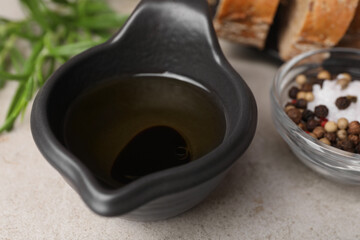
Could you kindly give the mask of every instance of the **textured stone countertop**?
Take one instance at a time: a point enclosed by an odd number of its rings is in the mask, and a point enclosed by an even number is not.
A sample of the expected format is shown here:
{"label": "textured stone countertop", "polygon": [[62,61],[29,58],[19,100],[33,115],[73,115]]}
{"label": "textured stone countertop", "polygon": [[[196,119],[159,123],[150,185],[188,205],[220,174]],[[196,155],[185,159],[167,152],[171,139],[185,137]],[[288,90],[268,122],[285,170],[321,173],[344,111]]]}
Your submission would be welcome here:
{"label": "textured stone countertop", "polygon": [[[36,148],[31,136],[28,110],[22,123],[18,124],[13,132],[0,136],[0,240],[35,239],[149,239],[290,239],[360,239],[360,188],[341,185],[322,178],[300,163],[291,152],[287,145],[277,133],[271,121],[269,91],[273,76],[278,67],[272,60],[263,54],[228,43],[222,42],[223,49],[230,62],[246,81],[254,93],[258,104],[259,116],[257,132],[253,142],[249,149],[235,165],[224,180],[210,196],[198,206],[179,216],[165,221],[148,223],[132,222],[118,218],[105,218],[97,216],[88,209],[78,196],[55,170],[49,165]],[[0,0],[0,16],[22,17],[16,0]],[[9,84],[5,89],[0,91],[0,118],[3,119],[11,96],[16,84]],[[120,11],[131,11],[135,4],[136,0],[118,1],[112,0],[113,6]]]}

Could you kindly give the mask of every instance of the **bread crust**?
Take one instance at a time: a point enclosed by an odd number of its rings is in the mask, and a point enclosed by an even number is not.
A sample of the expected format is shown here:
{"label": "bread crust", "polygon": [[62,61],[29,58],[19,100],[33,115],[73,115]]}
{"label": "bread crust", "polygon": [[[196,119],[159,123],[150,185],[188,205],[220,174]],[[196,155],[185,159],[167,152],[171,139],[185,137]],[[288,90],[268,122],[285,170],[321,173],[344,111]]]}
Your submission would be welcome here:
{"label": "bread crust", "polygon": [[[337,44],[344,35],[350,24],[354,16],[356,8],[358,4],[358,0],[309,0],[307,11],[302,23],[291,40],[286,39],[282,36],[286,31],[290,31],[291,23],[291,17],[285,20],[288,24],[283,29],[279,39],[279,52],[282,59],[287,60],[302,52],[315,49],[331,47]],[[283,41],[291,41],[290,44]]]}
{"label": "bread crust", "polygon": [[236,42],[254,46],[263,49],[267,35],[274,18],[279,2],[279,0],[221,0],[215,17],[214,24],[216,30],[219,36]]}
{"label": "bread crust", "polygon": [[355,15],[346,33],[342,39],[339,44],[339,46],[344,47],[360,48],[360,3],[359,3],[356,10]]}

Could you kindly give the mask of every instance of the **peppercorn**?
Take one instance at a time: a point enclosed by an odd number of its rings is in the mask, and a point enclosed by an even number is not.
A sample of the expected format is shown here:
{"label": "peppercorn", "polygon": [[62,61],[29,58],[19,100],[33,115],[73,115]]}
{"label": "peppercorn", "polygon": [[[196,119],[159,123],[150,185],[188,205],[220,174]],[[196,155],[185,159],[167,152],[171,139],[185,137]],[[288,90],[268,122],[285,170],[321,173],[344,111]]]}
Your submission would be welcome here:
{"label": "peppercorn", "polygon": [[352,79],[351,75],[348,73],[341,73],[337,75],[337,79],[342,79],[346,80],[350,82]]}
{"label": "peppercorn", "polygon": [[339,118],[337,124],[339,129],[346,129],[348,126],[348,120],[345,118]]}
{"label": "peppercorn", "polygon": [[[339,118],[337,122],[329,121],[327,117],[329,113],[329,109],[324,105],[320,105],[315,107],[314,111],[307,109],[307,105],[314,100],[314,95],[312,91],[315,84],[318,84],[322,87],[324,81],[333,79],[329,71],[323,70],[316,75],[311,75],[307,76],[303,74],[297,75],[295,80],[297,84],[289,89],[288,94],[292,100],[285,105],[284,109],[290,119],[295,122],[297,126],[314,138],[318,139],[324,143],[346,151],[360,153],[360,123],[356,121],[349,123],[346,118]],[[335,104],[339,109],[345,109],[349,107],[353,101],[355,104],[357,100],[357,96],[343,96],[336,99]],[[342,73],[337,75],[335,79],[336,83],[343,89],[347,88],[352,79],[351,75],[347,73]]]}
{"label": "peppercorn", "polygon": [[302,109],[306,109],[307,107],[307,101],[304,99],[299,99],[295,104],[296,107]]}
{"label": "peppercorn", "polygon": [[325,127],[325,125],[328,121],[328,119],[324,118],[322,119],[321,120],[320,125],[323,127]]}
{"label": "peppercorn", "polygon": [[350,80],[344,79],[340,79],[338,80],[337,81],[337,85],[338,83],[341,87],[341,89],[343,89],[347,88],[350,82]]}
{"label": "peppercorn", "polygon": [[310,136],[316,139],[317,139],[317,136],[313,133],[311,132],[307,134],[311,135]]}
{"label": "peppercorn", "polygon": [[342,139],[344,140],[339,140],[336,145],[339,148],[346,151],[350,152],[354,152],[354,145],[351,141],[347,139]]}
{"label": "peppercorn", "polygon": [[306,131],[306,127],[304,123],[300,122],[298,125],[303,131]]}
{"label": "peppercorn", "polygon": [[360,145],[359,143],[356,147],[355,145],[355,151],[356,153],[360,153]]}
{"label": "peppercorn", "polygon": [[297,97],[297,95],[300,90],[296,87],[292,87],[292,89],[291,87],[288,93],[289,97],[292,99],[296,99]]}
{"label": "peppercorn", "polygon": [[359,136],[355,134],[350,134],[348,137],[348,138],[353,144],[354,142],[354,146],[355,145],[359,144],[360,140],[359,142]]}
{"label": "peppercorn", "polygon": [[349,123],[348,129],[348,133],[351,134],[360,134],[360,123],[357,121],[353,121]]}
{"label": "peppercorn", "polygon": [[305,75],[303,74],[301,74],[297,76],[295,81],[296,81],[297,84],[301,86],[302,85],[305,83],[306,83],[307,79]]}
{"label": "peppercorn", "polygon": [[305,99],[306,93],[307,92],[301,91],[300,90],[297,94],[297,97],[295,98],[300,99]]}
{"label": "peppercorn", "polygon": [[285,111],[286,113],[291,109],[295,108],[295,106],[291,105],[289,105],[285,107]]}
{"label": "peppercorn", "polygon": [[319,126],[317,126],[313,131],[313,133],[318,137],[316,138],[321,138],[323,137],[325,133],[325,129],[323,127]]}
{"label": "peppercorn", "polygon": [[336,132],[337,130],[337,125],[336,123],[332,121],[328,121],[325,125],[324,127],[327,132]]}
{"label": "peppercorn", "polygon": [[305,96],[305,100],[308,102],[312,102],[314,100],[314,96],[312,92],[307,92]]}
{"label": "peppercorn", "polygon": [[328,145],[331,145],[330,141],[326,138],[321,138],[320,141]]}
{"label": "peppercorn", "polygon": [[357,101],[357,96],[353,96],[350,95],[346,96],[349,101],[353,103],[356,103]]}
{"label": "peppercorn", "polygon": [[319,123],[318,121],[314,119],[311,119],[306,122],[306,127],[309,131],[313,131],[318,125],[319,127]]}
{"label": "peppercorn", "polygon": [[316,116],[319,118],[325,118],[328,114],[328,108],[324,105],[319,105],[315,107],[315,111],[314,111]]}
{"label": "peppercorn", "polygon": [[340,97],[336,99],[335,104],[336,105],[338,109],[342,110],[348,108],[351,103],[351,101],[346,97]]}
{"label": "peppercorn", "polygon": [[320,79],[328,80],[331,79],[331,76],[329,72],[325,70],[320,71],[317,75],[317,78]]}
{"label": "peppercorn", "polygon": [[333,133],[326,132],[324,135],[324,137],[328,139],[329,141],[333,143],[334,142],[336,141],[336,135],[337,134]]}
{"label": "peppercorn", "polygon": [[336,134],[337,134],[337,137],[341,140],[345,139],[347,137],[347,133],[346,130],[340,129],[342,130],[338,130]]}
{"label": "peppercorn", "polygon": [[291,102],[287,102],[285,105],[285,107],[286,107],[290,105],[295,105]]}
{"label": "peppercorn", "polygon": [[311,110],[305,109],[302,114],[302,120],[307,121],[310,119],[312,119],[316,116],[315,115]]}
{"label": "peppercorn", "polygon": [[287,115],[288,115],[290,119],[292,119],[294,123],[298,124],[300,123],[302,114],[301,113],[298,109],[294,108],[291,109],[287,111]]}
{"label": "peppercorn", "polygon": [[302,85],[301,90],[301,91],[308,92],[312,91],[313,89],[313,85],[310,83],[306,83]]}

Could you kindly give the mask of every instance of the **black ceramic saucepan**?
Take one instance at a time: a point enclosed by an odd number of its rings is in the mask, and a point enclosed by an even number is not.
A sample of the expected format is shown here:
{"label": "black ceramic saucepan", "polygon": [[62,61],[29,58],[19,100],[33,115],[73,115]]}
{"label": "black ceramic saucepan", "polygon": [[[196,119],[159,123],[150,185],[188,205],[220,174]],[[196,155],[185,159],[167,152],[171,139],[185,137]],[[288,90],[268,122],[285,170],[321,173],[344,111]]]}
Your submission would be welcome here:
{"label": "black ceramic saucepan", "polygon": [[[193,207],[206,197],[218,184],[227,171],[248,147],[254,135],[257,121],[257,110],[254,98],[249,88],[229,64],[220,49],[213,27],[206,0],[143,0],[138,6],[122,29],[111,39],[105,43],[84,52],[73,58],[54,73],[37,95],[32,111],[31,124],[34,139],[39,149],[52,166],[56,168],[64,178],[78,193],[87,205],[95,212],[104,216],[120,216],[128,219],[146,221],[163,219],[175,216]],[[196,160],[183,165],[148,174],[122,187],[113,189],[105,187],[85,163],[69,150],[64,141],[64,119],[70,106],[79,95],[90,86],[115,76],[141,73],[168,73],[189,78],[199,84],[207,87],[216,101],[220,102],[226,121],[226,128],[223,140],[215,149]]]}

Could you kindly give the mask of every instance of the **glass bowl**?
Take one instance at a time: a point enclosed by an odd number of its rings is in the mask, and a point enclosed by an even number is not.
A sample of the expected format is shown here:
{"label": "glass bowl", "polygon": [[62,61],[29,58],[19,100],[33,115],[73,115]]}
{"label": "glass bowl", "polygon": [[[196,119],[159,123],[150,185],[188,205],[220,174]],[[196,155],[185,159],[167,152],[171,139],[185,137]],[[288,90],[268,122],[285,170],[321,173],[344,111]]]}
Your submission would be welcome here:
{"label": "glass bowl", "polygon": [[313,138],[294,123],[287,115],[284,110],[285,104],[289,101],[288,92],[289,88],[295,85],[295,78],[298,74],[315,72],[322,68],[334,73],[347,72],[355,76],[355,79],[360,79],[360,50],[347,48],[335,48],[331,49],[326,49],[307,52],[299,55],[283,65],[278,71],[275,76],[271,91],[271,96],[272,116],[276,129],[289,146],[294,154],[306,165],[318,173],[327,178],[343,183],[360,185],[360,154],[350,153],[325,144],[318,140]]}

